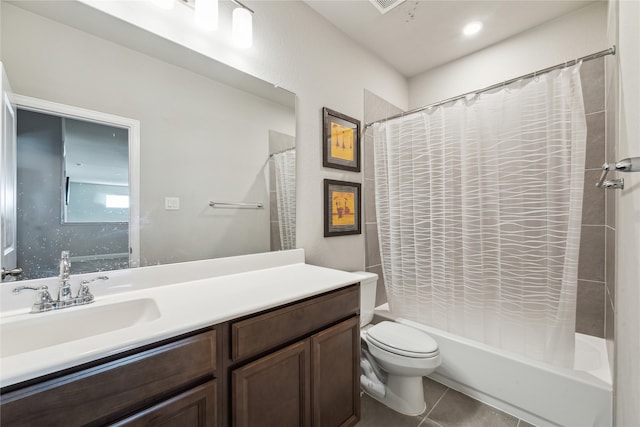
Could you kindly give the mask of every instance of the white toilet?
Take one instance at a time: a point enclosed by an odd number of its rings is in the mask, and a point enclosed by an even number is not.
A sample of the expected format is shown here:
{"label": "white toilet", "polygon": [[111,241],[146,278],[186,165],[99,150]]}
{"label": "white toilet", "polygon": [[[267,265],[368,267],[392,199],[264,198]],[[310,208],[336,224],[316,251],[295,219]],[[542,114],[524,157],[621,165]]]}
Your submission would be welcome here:
{"label": "white toilet", "polygon": [[423,389],[422,377],[430,374],[441,364],[441,358],[437,343],[428,334],[409,326],[389,321],[385,321],[370,326],[374,314],[377,279],[377,274],[365,272],[357,272],[360,276],[361,308],[360,318],[361,334],[361,387],[368,394],[398,412],[409,415],[420,415],[426,408]]}

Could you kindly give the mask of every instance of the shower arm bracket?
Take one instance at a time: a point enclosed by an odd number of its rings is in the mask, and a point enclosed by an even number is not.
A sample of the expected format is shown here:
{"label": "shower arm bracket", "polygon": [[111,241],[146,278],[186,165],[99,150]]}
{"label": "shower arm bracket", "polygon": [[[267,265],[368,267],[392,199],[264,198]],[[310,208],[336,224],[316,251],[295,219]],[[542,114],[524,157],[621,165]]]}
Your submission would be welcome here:
{"label": "shower arm bracket", "polygon": [[596,187],[608,189],[624,189],[624,179],[620,178],[618,179],[606,180],[607,173],[612,170],[620,172],[640,172],[640,157],[633,157],[624,159],[615,163],[604,163],[602,166],[602,173],[596,185]]}

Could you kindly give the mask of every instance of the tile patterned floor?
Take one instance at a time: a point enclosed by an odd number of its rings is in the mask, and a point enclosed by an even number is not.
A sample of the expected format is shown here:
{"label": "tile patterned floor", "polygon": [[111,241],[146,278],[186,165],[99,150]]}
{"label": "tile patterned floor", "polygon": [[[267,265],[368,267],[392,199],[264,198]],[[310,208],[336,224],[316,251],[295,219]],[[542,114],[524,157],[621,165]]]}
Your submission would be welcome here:
{"label": "tile patterned floor", "polygon": [[425,398],[427,405],[425,412],[417,416],[408,416],[400,414],[388,408],[366,394],[361,395],[361,420],[355,427],[535,427],[526,422],[482,403],[432,380],[424,377]]}

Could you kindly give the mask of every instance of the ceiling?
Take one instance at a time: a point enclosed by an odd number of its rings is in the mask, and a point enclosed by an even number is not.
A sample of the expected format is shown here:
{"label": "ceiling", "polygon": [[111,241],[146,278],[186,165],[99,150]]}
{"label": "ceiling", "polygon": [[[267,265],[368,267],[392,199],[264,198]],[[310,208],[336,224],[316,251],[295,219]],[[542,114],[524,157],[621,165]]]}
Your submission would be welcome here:
{"label": "ceiling", "polygon": [[[504,0],[494,1],[472,0],[407,0],[382,15],[369,0],[305,0],[307,4],[363,47],[382,59],[408,78],[486,47],[589,4],[594,0]],[[485,24],[480,33],[472,37],[463,36],[461,32],[464,24],[477,19]]]}

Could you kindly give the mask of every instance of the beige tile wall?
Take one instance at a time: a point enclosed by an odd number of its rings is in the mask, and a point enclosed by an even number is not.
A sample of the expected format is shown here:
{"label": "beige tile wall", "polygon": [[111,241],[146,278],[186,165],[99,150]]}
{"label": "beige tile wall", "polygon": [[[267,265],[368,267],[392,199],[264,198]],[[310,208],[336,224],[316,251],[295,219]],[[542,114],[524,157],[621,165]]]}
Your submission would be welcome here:
{"label": "beige tile wall", "polygon": [[[613,376],[614,358],[614,338],[615,288],[615,250],[616,228],[615,213],[616,199],[619,195],[619,191],[605,191],[605,318],[605,334],[610,365]],[[617,63],[614,56],[610,55],[604,58],[605,88],[605,108],[606,112],[605,135],[605,153],[606,162],[617,162],[616,137],[616,127],[618,92]]]}
{"label": "beige tile wall", "polygon": [[[364,171],[363,194],[366,250],[365,257],[365,270],[379,275],[376,298],[376,306],[387,302],[384,286],[384,281],[381,262],[377,226],[377,220],[375,206],[374,156],[373,151],[373,137],[370,129],[366,129],[364,135],[363,149],[364,161]],[[380,120],[402,112],[400,108],[396,107],[369,91],[365,90],[364,99],[365,104],[364,111],[364,118],[365,124]]]}
{"label": "beige tile wall", "polygon": [[[606,287],[607,217],[607,198],[612,196],[612,190],[604,190],[594,186],[601,173],[602,164],[613,159],[607,159],[607,112],[605,100],[605,80],[604,57],[582,63],[581,76],[587,127],[587,150],[585,162],[585,174],[581,241],[578,280],[576,323],[576,332],[601,337],[605,337],[606,299],[607,291]],[[610,253],[609,262],[613,258]]]}

